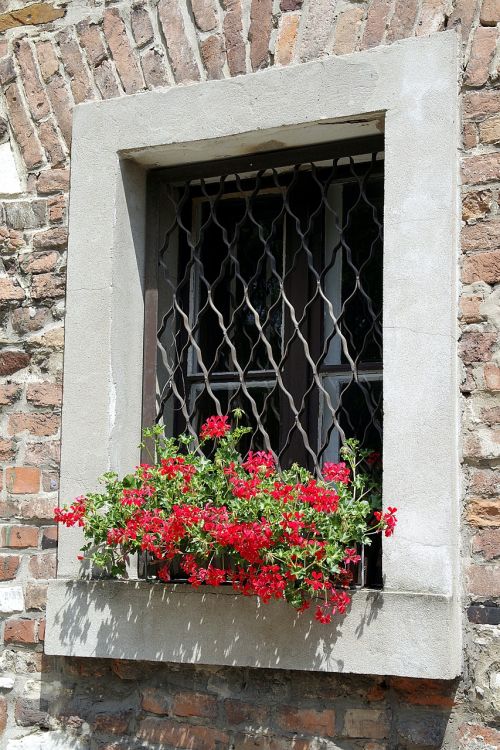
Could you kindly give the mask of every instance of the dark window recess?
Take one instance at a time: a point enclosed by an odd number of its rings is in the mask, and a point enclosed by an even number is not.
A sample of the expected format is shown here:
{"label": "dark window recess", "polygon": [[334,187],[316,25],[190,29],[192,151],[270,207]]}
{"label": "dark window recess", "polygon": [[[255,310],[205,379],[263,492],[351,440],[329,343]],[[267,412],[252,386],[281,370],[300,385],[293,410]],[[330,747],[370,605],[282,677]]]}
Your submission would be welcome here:
{"label": "dark window recess", "polygon": [[296,461],[315,471],[327,460],[336,460],[343,439],[356,436],[365,447],[381,450],[382,424],[382,279],[383,141],[367,139],[345,144],[330,144],[245,158],[152,172],[150,183],[150,259],[147,278],[144,410],[144,424],[161,421],[170,435],[188,431],[196,436],[204,419],[214,413],[225,414],[240,406],[253,429],[243,450],[274,450],[283,468]]}

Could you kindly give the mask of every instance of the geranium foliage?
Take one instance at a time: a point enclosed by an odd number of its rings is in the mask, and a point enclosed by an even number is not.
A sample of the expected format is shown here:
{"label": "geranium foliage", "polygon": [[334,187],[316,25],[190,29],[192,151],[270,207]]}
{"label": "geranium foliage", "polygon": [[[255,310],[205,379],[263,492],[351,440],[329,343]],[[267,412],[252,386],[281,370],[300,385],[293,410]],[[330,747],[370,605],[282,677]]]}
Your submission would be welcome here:
{"label": "geranium foliage", "polygon": [[165,439],[159,426],[145,431],[147,442],[154,441],[154,460],[121,479],[114,473],[103,475],[104,491],[78,498],[71,506],[55,510],[55,519],[69,526],[82,526],[87,542],[81,552],[112,576],[125,575],[128,556],[136,552],[148,553],[159,579],[168,583],[174,570],[181,570],[191,586],[229,584],[243,595],[257,595],[265,604],[272,599],[284,599],[301,612],[314,603],[316,619],[327,624],[335,613],[344,613],[350,601],[349,589],[359,560],[358,545],[369,545],[373,534],[383,532],[390,537],[396,524],[395,507],[381,511],[380,456],[360,449],[356,441],[349,439],[342,449],[342,463],[325,463],[319,478],[297,465],[279,472],[273,453],[251,452],[243,459],[238,451],[238,442],[250,429],[237,425],[232,429],[228,416],[213,416],[202,426],[199,445],[189,435]]}

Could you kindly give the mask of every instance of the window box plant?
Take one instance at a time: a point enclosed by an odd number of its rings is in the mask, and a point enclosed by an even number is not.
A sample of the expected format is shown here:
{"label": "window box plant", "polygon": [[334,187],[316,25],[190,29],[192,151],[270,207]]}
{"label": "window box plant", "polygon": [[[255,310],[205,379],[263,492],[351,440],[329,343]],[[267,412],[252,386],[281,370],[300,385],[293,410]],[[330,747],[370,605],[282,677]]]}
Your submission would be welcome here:
{"label": "window box plant", "polygon": [[[352,439],[342,447],[342,463],[324,463],[321,478],[314,478],[309,471],[295,464],[280,472],[272,452],[250,452],[243,460],[238,451],[238,442],[250,429],[243,426],[230,427],[228,416],[212,416],[201,428],[199,445],[189,435],[166,439],[160,426],[145,430],[145,439],[154,441],[154,462],[142,464],[122,479],[112,472],[103,476],[104,491],[79,498],[70,506],[55,510],[56,520],[68,526],[82,526],[87,541],[81,552],[111,576],[125,575],[128,555],[147,552],[155,562],[158,580],[169,582],[176,567],[182,570],[191,586],[231,584],[238,593],[258,596],[265,604],[272,599],[283,599],[301,612],[315,604],[315,619],[328,624],[336,613],[344,614],[350,602],[349,591],[359,559],[358,546],[370,544],[372,535],[383,532],[390,537],[396,524],[396,507],[381,511],[379,456],[363,449]],[[242,415],[235,411],[236,423]]]}

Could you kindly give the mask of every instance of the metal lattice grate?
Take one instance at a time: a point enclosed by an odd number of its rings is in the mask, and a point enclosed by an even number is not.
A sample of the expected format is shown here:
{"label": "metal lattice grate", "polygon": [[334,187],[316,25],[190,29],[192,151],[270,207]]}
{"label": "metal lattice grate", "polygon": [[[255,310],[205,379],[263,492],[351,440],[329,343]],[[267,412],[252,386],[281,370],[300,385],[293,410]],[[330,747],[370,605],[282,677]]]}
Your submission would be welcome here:
{"label": "metal lattice grate", "polygon": [[383,187],[382,145],[372,143],[368,154],[358,142],[342,153],[337,145],[261,157],[193,167],[190,171],[168,170],[156,173],[152,187],[156,253],[152,253],[146,316],[145,421],[163,421],[169,434],[188,431],[196,438],[201,422],[212,413],[226,414],[238,406],[244,410],[253,429],[244,448],[274,450],[283,467],[297,461],[317,471],[324,461],[336,459],[340,443],[347,437],[357,437],[363,445],[380,451],[382,424],[382,245]]}

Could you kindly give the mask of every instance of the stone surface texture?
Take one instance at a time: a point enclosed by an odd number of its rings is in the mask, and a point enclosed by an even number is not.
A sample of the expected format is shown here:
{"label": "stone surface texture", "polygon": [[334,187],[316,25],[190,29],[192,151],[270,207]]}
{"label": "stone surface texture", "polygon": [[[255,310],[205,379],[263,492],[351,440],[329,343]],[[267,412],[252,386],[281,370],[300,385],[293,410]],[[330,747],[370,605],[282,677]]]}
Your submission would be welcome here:
{"label": "stone surface texture", "polygon": [[[251,0],[136,2],[96,0],[26,4],[13,0],[0,0],[0,114],[8,119],[8,135],[18,174],[16,193],[0,192],[0,387],[4,387],[0,415],[0,513],[1,519],[0,586],[23,593],[24,610],[1,614],[0,747],[12,750],[115,750],[154,748],[301,750],[490,750],[500,745],[499,714],[498,571],[500,403],[500,362],[498,302],[500,153],[499,7],[498,0],[423,0],[419,3],[390,0],[256,2]],[[54,559],[47,554],[51,511],[57,500],[59,390],[62,382],[67,182],[63,170],[70,168],[69,135],[71,108],[80,101],[123,96],[129,91],[239,75],[257,67],[294,64],[306,59],[354,52],[405,37],[436,32],[453,27],[462,35],[461,71],[464,148],[462,272],[462,439],[464,444],[462,546],[464,575],[465,661],[463,678],[455,681],[427,680],[131,662],[108,659],[47,657],[43,654],[45,576],[53,575]],[[27,256],[49,253],[29,264]]]}

